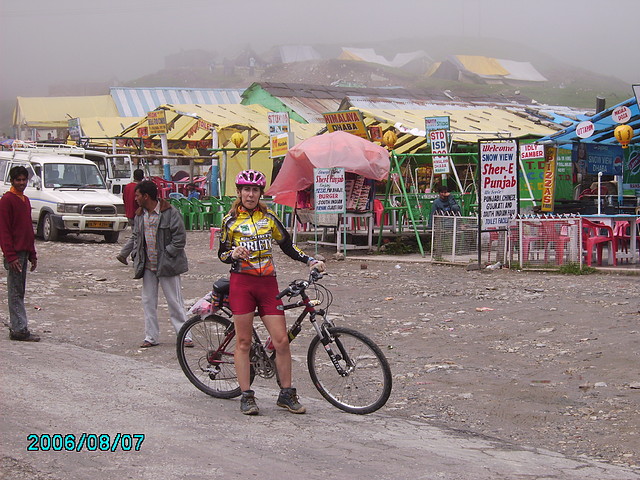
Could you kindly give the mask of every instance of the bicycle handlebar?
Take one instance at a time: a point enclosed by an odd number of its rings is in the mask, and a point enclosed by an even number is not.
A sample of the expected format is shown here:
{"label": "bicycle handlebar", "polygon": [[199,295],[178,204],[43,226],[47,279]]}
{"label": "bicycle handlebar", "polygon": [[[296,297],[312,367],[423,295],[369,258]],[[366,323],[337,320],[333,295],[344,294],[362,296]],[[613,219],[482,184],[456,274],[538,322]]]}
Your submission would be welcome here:
{"label": "bicycle handlebar", "polygon": [[310,272],[309,280],[295,280],[290,283],[288,287],[281,291],[276,297],[276,299],[280,299],[285,296],[293,297],[298,295],[312,284],[321,279],[324,275],[323,273],[314,268]]}

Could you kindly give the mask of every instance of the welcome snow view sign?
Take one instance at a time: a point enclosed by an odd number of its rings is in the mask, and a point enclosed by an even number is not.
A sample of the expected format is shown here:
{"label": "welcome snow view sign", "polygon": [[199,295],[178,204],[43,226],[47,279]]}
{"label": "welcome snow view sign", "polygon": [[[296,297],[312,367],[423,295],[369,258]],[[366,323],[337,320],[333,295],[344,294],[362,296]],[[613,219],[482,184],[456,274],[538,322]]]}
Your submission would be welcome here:
{"label": "welcome snow view sign", "polygon": [[518,141],[484,141],[479,141],[480,162],[479,177],[480,199],[481,230],[505,229],[508,225],[511,218],[518,213]]}

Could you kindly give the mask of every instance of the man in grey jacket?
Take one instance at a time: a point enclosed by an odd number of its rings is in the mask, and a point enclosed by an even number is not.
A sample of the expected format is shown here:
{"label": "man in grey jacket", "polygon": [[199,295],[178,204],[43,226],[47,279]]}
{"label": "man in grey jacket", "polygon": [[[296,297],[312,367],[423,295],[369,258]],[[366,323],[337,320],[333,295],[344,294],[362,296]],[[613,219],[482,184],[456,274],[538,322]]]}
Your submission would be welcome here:
{"label": "man in grey jacket", "polygon": [[[148,348],[159,344],[159,327],[157,315],[158,286],[161,287],[167,302],[173,327],[177,333],[186,320],[186,316],[181,289],[180,275],[188,271],[188,263],[185,251],[186,235],[184,223],[180,212],[163,199],[157,199],[157,186],[151,181],[142,181],[135,187],[135,199],[140,208],[136,210],[131,236],[116,258],[122,263],[127,264],[127,256],[132,255],[135,279],[143,278],[142,300],[145,322],[145,337],[140,347]],[[185,346],[193,346],[191,339],[186,339]]]}

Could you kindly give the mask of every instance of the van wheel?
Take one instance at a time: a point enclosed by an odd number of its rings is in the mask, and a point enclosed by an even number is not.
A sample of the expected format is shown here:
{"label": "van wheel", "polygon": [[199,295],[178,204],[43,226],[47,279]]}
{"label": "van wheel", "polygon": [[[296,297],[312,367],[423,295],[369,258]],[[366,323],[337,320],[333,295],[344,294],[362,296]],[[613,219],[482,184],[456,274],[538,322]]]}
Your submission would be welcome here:
{"label": "van wheel", "polygon": [[117,242],[119,238],[119,233],[121,232],[110,232],[106,234],[104,234],[105,242],[108,243],[117,243]]}
{"label": "van wheel", "polygon": [[43,239],[46,241],[57,241],[59,238],[59,231],[53,223],[51,216],[51,214],[46,214],[43,220],[43,224],[42,229]]}

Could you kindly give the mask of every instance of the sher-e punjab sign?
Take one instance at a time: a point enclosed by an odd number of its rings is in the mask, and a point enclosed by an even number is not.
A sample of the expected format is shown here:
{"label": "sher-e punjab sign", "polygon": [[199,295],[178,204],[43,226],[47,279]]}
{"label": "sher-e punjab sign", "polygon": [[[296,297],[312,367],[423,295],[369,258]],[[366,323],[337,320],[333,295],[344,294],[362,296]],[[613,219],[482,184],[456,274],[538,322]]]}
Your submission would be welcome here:
{"label": "sher-e punjab sign", "polygon": [[314,198],[315,212],[318,214],[341,213],[345,213],[346,202],[345,201],[345,168],[314,168]]}
{"label": "sher-e punjab sign", "polygon": [[517,214],[518,208],[518,169],[517,142],[505,141],[507,142],[480,142],[480,168],[481,230],[487,230],[507,227],[511,218]]}
{"label": "sher-e punjab sign", "polygon": [[356,110],[349,110],[347,111],[342,111],[326,113],[322,113],[324,118],[329,132],[340,131],[344,131],[355,135],[365,139],[369,140],[368,132],[363,119],[361,112]]}

